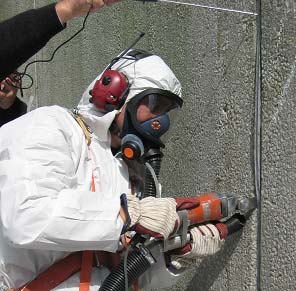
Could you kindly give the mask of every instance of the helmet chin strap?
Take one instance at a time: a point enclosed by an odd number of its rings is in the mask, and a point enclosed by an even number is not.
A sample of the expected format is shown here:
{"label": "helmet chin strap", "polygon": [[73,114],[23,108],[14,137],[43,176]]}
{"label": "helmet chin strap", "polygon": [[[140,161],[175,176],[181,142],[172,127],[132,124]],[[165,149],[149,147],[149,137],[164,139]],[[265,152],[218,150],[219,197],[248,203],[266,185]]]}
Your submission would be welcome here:
{"label": "helmet chin strap", "polygon": [[111,124],[109,129],[111,134],[111,145],[112,151],[114,154],[119,152],[121,147],[121,134],[120,129],[114,120]]}
{"label": "helmet chin strap", "polygon": [[118,136],[120,139],[121,137],[121,133],[120,129],[116,123],[115,119],[111,124],[109,129],[112,134]]}
{"label": "helmet chin strap", "polygon": [[123,120],[123,125],[121,131],[120,137],[123,138],[128,134],[133,134],[138,136],[138,133],[134,127],[132,123],[130,113],[125,109]]}

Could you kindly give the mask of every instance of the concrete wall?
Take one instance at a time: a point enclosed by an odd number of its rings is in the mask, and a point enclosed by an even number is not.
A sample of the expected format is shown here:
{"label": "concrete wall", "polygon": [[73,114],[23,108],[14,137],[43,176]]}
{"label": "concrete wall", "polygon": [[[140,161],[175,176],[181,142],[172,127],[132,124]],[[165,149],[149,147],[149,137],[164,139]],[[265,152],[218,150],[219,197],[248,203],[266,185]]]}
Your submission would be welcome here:
{"label": "concrete wall", "polygon": [[296,252],[295,245],[296,234],[295,227],[296,208],[295,197],[296,173],[295,169],[296,161],[296,150],[295,146],[296,134],[296,110],[296,46],[296,1],[265,1],[263,8],[266,12],[263,19],[264,32],[263,37],[263,68],[264,72],[263,79],[263,151],[262,202],[262,286],[265,290],[296,290],[295,273]]}
{"label": "concrete wall", "polygon": [[[34,66],[29,70],[35,79],[35,86],[26,93],[25,99],[34,94],[33,107],[56,104],[72,108],[78,102],[84,89],[112,58],[130,44],[142,30],[147,34],[137,47],[160,54],[171,66],[182,83],[185,104],[176,121],[166,147],[161,177],[165,195],[176,196],[184,195],[192,196],[209,191],[234,192],[250,196],[254,196],[254,97],[256,26],[256,17],[237,13],[221,12],[193,7],[162,4],[145,4],[128,1],[90,16],[85,31],[58,52],[53,63]],[[296,138],[295,87],[296,53],[295,49],[296,5],[294,0],[278,1],[262,0],[263,59],[262,126],[262,239],[261,290],[296,290],[295,273],[295,214],[294,186],[296,179],[296,151],[294,146]],[[202,263],[184,277],[172,290],[226,290],[256,290],[257,258],[257,218],[255,213],[242,232],[230,237],[220,253],[213,257],[205,259]],[[1,0],[0,5],[0,19],[4,19],[29,8],[42,6],[53,1]],[[83,19],[78,19],[69,24],[67,29],[54,38],[35,58],[47,59],[55,47],[79,29]],[[255,0],[248,0],[218,1],[195,1],[199,3],[242,10],[255,11]]]}

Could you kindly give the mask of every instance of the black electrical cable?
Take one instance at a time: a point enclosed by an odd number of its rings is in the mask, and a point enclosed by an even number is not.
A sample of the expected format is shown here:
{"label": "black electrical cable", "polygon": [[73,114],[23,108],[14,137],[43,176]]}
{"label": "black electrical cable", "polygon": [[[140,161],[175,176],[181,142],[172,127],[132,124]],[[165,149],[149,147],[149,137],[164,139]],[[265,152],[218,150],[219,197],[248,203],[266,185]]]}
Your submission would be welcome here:
{"label": "black electrical cable", "polygon": [[[28,89],[32,87],[34,83],[33,77],[27,73],[27,70],[30,65],[37,63],[48,63],[52,61],[55,55],[59,49],[69,42],[85,29],[85,25],[90,13],[90,11],[92,7],[90,7],[90,8],[84,19],[82,26],[77,32],[68,39],[59,45],[53,52],[50,58],[45,60],[36,60],[28,63],[25,67],[23,72],[17,72],[13,73],[17,76],[19,83],[20,81],[20,85],[15,85],[8,81],[8,84],[13,87],[17,88],[21,90],[21,95],[23,98],[23,90]],[[27,86],[22,86],[22,81],[25,76],[29,78],[31,83]]]}
{"label": "black electrical cable", "polygon": [[261,262],[262,254],[261,245],[262,225],[261,202],[261,183],[262,175],[261,170],[262,154],[262,137],[261,114],[261,106],[262,72],[262,50],[261,52],[262,44],[262,21],[261,0],[257,0],[256,3],[257,18],[256,19],[256,65],[255,74],[256,72],[255,81],[255,118],[254,147],[254,172],[255,194],[257,202],[257,231],[256,248],[257,252],[256,273],[256,285],[257,291],[261,291]]}

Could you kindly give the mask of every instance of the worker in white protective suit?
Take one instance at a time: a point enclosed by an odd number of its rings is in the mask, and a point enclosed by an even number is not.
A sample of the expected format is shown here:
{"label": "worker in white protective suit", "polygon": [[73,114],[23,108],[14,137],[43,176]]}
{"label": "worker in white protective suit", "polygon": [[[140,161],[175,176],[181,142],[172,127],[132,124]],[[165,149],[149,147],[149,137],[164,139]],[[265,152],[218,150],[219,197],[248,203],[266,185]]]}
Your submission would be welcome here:
{"label": "worker in white protective suit", "polygon": [[[164,146],[160,138],[169,128],[171,113],[182,105],[180,83],[170,69],[160,57],[139,51],[131,50],[122,57],[114,59],[104,72],[93,81],[85,92],[76,110],[72,112],[59,106],[41,107],[3,126],[0,130],[0,207],[1,214],[0,251],[0,291],[9,289],[37,291],[56,290],[76,291],[81,290],[97,291],[109,272],[98,255],[86,250],[111,252],[124,251],[122,239],[125,232],[142,234],[160,239],[166,239],[179,228],[178,204],[174,198],[145,197],[144,178],[134,165],[138,162],[142,165],[149,160],[149,152]],[[140,284],[146,288],[166,287],[174,283],[178,276],[174,270],[189,266],[197,257],[214,253],[220,249],[223,240],[214,225],[207,225],[202,228],[196,227],[191,230],[191,240],[188,251],[172,256],[170,269],[160,252],[157,263],[139,278]],[[67,260],[70,253],[79,255]],[[132,176],[136,178],[137,183],[129,181]],[[78,269],[74,269],[77,262],[80,264]],[[90,258],[90,265],[86,266]],[[51,270],[57,265],[57,269]]]}

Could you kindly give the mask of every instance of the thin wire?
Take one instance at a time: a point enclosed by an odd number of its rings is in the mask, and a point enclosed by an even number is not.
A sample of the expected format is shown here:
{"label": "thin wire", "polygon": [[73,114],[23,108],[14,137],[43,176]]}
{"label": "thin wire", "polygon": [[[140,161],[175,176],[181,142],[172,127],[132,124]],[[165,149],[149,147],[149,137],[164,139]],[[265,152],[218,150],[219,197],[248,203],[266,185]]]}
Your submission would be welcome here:
{"label": "thin wire", "polygon": [[106,69],[107,70],[111,69],[112,66],[116,63],[131,49],[132,49],[145,34],[146,33],[142,32],[140,34],[132,44],[127,48],[117,57],[113,59]]}
{"label": "thin wire", "polygon": [[26,72],[29,66],[33,64],[40,63],[44,63],[51,62],[53,59],[58,50],[63,46],[69,42],[74,38],[82,31],[85,29],[85,25],[90,13],[91,7],[93,6],[91,6],[89,10],[84,19],[82,27],[73,35],[68,39],[59,45],[53,52],[50,58],[45,60],[35,60],[31,62],[28,63],[25,67],[24,71],[22,72],[16,72],[16,73],[20,79],[20,81],[22,80],[24,76],[30,77],[29,78],[31,82],[30,85],[26,86],[27,87],[20,86],[16,86],[10,83],[9,85],[22,90],[24,89],[28,89],[32,87],[34,82],[33,83],[33,78],[28,74]]}
{"label": "thin wire", "polygon": [[215,91],[219,89],[220,85],[224,80],[224,78],[227,74],[229,69],[231,66],[234,59],[235,59],[240,48],[246,39],[246,36],[244,36],[241,40],[236,48],[232,54],[232,55],[223,73],[221,78],[217,83],[216,87],[213,88],[213,91]]}
{"label": "thin wire", "polygon": [[125,291],[128,291],[129,287],[128,286],[128,278],[127,265],[128,255],[130,250],[130,246],[128,246],[127,245],[126,250],[124,257],[124,271],[125,287]]}
{"label": "thin wire", "polygon": [[256,21],[256,59],[255,94],[255,122],[254,145],[254,168],[255,196],[257,200],[257,230],[256,249],[257,253],[256,270],[256,285],[257,291],[261,291],[261,258],[262,254],[261,249],[261,238],[262,226],[261,203],[261,178],[262,180],[261,166],[262,156],[261,158],[262,146],[261,142],[262,138],[261,111],[261,100],[262,78],[262,61],[261,57],[262,37],[262,29],[261,4],[261,0],[256,0],[256,8],[258,15]]}
{"label": "thin wire", "polygon": [[[35,87],[34,85],[34,90],[32,90],[34,93],[34,95],[29,97],[29,100],[27,104],[27,112],[32,110],[31,109],[33,104],[33,102],[36,96],[35,106],[36,108],[40,107],[40,101],[38,95],[37,97],[38,85],[39,77],[38,73],[38,69],[37,64],[34,64],[34,79],[37,85]],[[36,1],[38,0],[34,0],[33,3],[33,8],[36,9]],[[39,59],[38,58],[37,54],[35,54],[34,59],[35,60]],[[20,91],[21,91],[22,97],[24,96],[22,88]],[[32,81],[33,83],[33,80]]]}
{"label": "thin wire", "polygon": [[[218,81],[216,85],[212,87],[212,94],[210,94],[211,98],[209,103],[208,102],[208,106],[210,105],[212,101],[210,101],[215,99],[214,98],[218,92],[217,90],[220,88],[220,84],[225,80],[225,77],[228,72],[229,68],[231,67],[232,63],[235,59],[242,45],[246,39],[246,36],[244,36],[239,43],[231,55],[232,55],[230,59],[227,63],[225,70],[223,72],[221,77]],[[206,111],[206,106],[204,106],[204,108],[200,110],[200,121],[201,121],[204,115],[205,109]]]}
{"label": "thin wire", "polygon": [[2,283],[0,287],[0,291],[1,290],[3,289],[1,288],[6,288],[2,290],[6,290],[8,288],[14,288],[14,285],[12,280],[5,272],[0,269],[0,273],[1,283]]}
{"label": "thin wire", "polygon": [[69,42],[74,38],[83,30],[84,30],[86,22],[90,13],[90,8],[87,14],[84,19],[82,27],[77,32],[64,42],[59,45],[54,51],[49,59],[45,60],[39,60],[33,61],[27,64],[24,70],[24,73],[26,73],[27,68],[32,64],[37,63],[41,63],[48,62],[52,61],[57,51],[63,46]]}
{"label": "thin wire", "polygon": [[151,174],[152,175],[156,190],[156,196],[157,198],[161,198],[161,194],[160,187],[156,174],[152,166],[147,162],[145,162],[145,165],[149,170]]}
{"label": "thin wire", "polygon": [[156,2],[163,2],[176,4],[181,5],[192,6],[196,7],[209,9],[222,11],[229,12],[244,14],[251,15],[258,15],[258,13],[250,11],[239,10],[224,8],[212,6],[203,5],[199,4],[192,3],[182,2],[171,0],[159,0]]}

